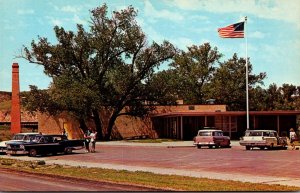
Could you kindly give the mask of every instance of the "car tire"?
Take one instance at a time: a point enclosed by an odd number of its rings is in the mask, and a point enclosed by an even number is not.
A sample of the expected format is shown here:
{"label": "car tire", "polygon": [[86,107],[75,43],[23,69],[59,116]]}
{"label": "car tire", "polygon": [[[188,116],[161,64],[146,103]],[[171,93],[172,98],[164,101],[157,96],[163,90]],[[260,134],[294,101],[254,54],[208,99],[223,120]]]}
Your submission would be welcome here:
{"label": "car tire", "polygon": [[264,150],[266,148],[264,147],[260,147],[260,150]]}
{"label": "car tire", "polygon": [[246,146],[246,150],[250,150],[250,146]]}
{"label": "car tire", "polygon": [[29,152],[29,156],[32,157],[36,157],[37,153],[36,149],[30,149]]}
{"label": "car tire", "polygon": [[197,145],[197,148],[200,149],[201,149],[201,145]]}
{"label": "car tire", "polygon": [[72,148],[65,148],[65,154],[71,154],[72,152]]}
{"label": "car tire", "polygon": [[272,142],[268,148],[270,150],[274,149],[274,144]]}

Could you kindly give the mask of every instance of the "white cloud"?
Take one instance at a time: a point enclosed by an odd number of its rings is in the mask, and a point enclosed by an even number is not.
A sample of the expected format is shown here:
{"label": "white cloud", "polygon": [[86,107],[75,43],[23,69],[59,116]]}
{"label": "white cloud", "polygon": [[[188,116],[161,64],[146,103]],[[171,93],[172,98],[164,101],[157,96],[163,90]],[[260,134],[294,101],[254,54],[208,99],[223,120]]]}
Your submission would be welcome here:
{"label": "white cloud", "polygon": [[80,7],[67,5],[68,6],[63,6],[60,10],[64,12],[68,12],[75,13],[80,12],[81,8]]}
{"label": "white cloud", "polygon": [[169,11],[169,10],[164,9],[160,10],[156,10],[150,2],[151,1],[147,1],[149,0],[145,1],[145,8],[144,6],[145,15],[150,18],[163,19],[171,20],[176,22],[181,21],[185,18],[184,17],[178,13]]}
{"label": "white cloud", "polygon": [[184,10],[202,10],[215,13],[231,13],[236,12],[234,13],[252,14],[258,17],[268,19],[274,19],[289,22],[296,24],[299,29],[300,27],[300,5],[298,0],[263,0],[259,1],[253,0],[242,0],[244,1],[236,0],[200,0],[190,0],[186,1],[178,0],[171,1],[167,1],[166,5],[170,5]]}

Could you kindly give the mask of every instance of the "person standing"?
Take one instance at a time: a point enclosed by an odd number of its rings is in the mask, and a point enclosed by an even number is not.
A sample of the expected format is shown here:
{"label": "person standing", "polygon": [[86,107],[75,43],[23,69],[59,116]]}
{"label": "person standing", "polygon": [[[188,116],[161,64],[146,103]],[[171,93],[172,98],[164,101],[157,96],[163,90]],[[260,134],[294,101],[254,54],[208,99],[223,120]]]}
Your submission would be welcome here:
{"label": "person standing", "polygon": [[68,135],[65,129],[63,128],[61,135],[65,135],[68,139]]}
{"label": "person standing", "polygon": [[294,140],[295,142],[296,140],[296,133],[292,127],[290,130],[290,141],[292,148],[293,151],[295,148]]}
{"label": "person standing", "polygon": [[84,145],[85,143],[86,152],[90,152],[89,146],[91,138],[90,137],[91,131],[90,130],[92,129],[89,128],[85,131],[84,136],[85,140]]}
{"label": "person standing", "polygon": [[91,152],[94,153],[95,153],[95,149],[96,139],[97,133],[94,129],[90,135],[92,146]]}

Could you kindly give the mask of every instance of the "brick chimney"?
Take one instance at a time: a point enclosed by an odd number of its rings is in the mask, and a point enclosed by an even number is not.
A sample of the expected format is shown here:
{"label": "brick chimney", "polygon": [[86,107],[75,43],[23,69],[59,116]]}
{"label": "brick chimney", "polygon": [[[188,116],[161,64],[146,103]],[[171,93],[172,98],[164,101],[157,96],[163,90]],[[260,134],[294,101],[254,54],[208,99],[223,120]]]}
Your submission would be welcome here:
{"label": "brick chimney", "polygon": [[20,97],[19,78],[19,67],[18,63],[13,63],[12,68],[12,98],[11,117],[11,133],[13,134],[22,132],[21,131],[21,120],[20,101]]}

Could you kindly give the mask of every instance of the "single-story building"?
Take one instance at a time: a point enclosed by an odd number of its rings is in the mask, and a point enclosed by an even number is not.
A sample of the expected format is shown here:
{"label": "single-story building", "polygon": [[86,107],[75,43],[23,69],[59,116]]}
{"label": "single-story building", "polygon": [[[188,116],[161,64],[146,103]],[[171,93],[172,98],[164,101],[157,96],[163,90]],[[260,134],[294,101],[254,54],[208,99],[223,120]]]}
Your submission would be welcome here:
{"label": "single-story building", "polygon": [[[157,106],[156,110],[151,113],[147,118],[143,119],[126,116],[121,116],[117,118],[113,129],[112,138],[115,139],[120,139],[129,138],[137,136],[149,136],[153,138],[171,138],[185,140],[192,140],[197,133],[198,130],[204,127],[214,127],[222,130],[233,139],[239,139],[244,133],[246,129],[246,111],[226,111],[226,105],[186,105],[180,104],[175,106]],[[300,111],[249,111],[249,121],[250,129],[265,129],[276,130],[281,136],[288,135],[288,130],[291,128],[298,128],[300,125]],[[45,133],[60,133],[64,127],[69,134],[70,138],[75,138],[82,137],[83,133],[79,129],[79,123],[65,113],[55,117],[48,116],[44,114],[39,114],[38,119],[39,131]],[[108,119],[108,118],[102,121],[105,129]],[[88,126],[93,127],[92,122]],[[106,112],[101,112],[103,116]]]}

